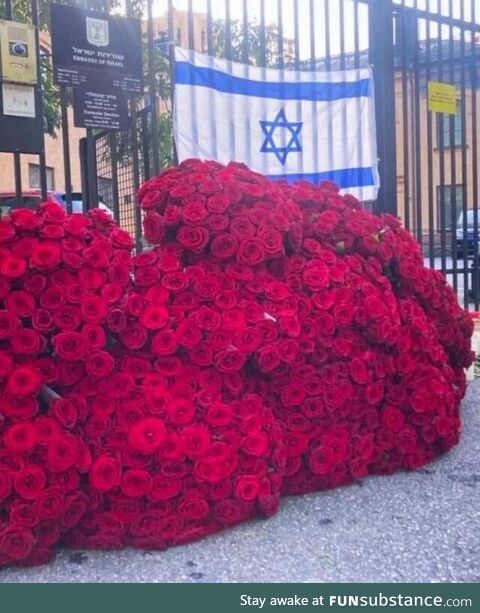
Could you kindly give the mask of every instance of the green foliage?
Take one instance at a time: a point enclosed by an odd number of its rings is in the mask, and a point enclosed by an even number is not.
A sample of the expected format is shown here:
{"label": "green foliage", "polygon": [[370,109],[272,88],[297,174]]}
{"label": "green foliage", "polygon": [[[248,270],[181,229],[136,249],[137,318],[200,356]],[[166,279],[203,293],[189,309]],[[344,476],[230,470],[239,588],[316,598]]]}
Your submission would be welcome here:
{"label": "green foliage", "polygon": [[[274,68],[282,65],[282,59],[278,49],[279,33],[277,25],[268,25],[263,28],[253,19],[248,25],[248,63],[255,66],[262,66],[262,55],[263,37],[265,48],[265,66]],[[233,20],[230,25],[231,39],[231,57],[232,61],[244,62],[244,35],[243,24],[237,20]],[[226,37],[227,33],[226,22],[220,19],[214,21],[212,25],[212,39],[213,55],[225,58],[227,49]],[[283,60],[285,64],[293,60],[292,50],[286,45],[284,39]]]}

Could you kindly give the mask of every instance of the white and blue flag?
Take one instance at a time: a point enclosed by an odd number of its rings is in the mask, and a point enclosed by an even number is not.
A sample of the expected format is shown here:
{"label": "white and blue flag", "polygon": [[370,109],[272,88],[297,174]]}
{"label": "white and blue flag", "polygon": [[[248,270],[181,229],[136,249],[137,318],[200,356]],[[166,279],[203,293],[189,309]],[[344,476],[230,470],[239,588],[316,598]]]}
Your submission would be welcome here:
{"label": "white and blue flag", "polygon": [[379,183],[377,162],[373,83],[372,71],[368,68],[331,72],[312,72],[261,68],[219,59],[192,51],[175,48],[174,135],[179,162],[188,158],[214,159],[224,164],[233,161],[241,162],[273,179],[285,179],[290,182],[305,179],[317,184],[326,179],[335,181],[346,192],[353,193],[363,201],[376,199]]}

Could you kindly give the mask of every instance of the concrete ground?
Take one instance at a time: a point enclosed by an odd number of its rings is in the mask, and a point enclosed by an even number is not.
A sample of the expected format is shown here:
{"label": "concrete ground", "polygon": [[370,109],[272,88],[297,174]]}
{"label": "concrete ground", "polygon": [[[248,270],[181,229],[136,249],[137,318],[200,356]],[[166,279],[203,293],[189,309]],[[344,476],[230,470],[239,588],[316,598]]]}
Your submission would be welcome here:
{"label": "concrete ground", "polygon": [[119,552],[61,552],[51,565],[29,569],[9,569],[0,571],[0,583],[105,582],[357,582],[480,582],[480,382],[470,384],[463,408],[464,432],[460,445],[452,452],[420,471],[368,479],[360,484],[329,492],[284,500],[279,514],[270,520],[249,523],[196,543],[157,553],[130,550]]}

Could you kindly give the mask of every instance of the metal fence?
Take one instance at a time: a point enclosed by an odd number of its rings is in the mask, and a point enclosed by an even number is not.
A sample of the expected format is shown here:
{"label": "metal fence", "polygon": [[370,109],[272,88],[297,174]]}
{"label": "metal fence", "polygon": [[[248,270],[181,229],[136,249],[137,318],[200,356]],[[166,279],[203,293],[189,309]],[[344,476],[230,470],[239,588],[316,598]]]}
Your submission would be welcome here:
{"label": "metal fence", "polygon": [[[478,70],[480,58],[480,7],[477,0],[179,0],[148,0],[144,4],[145,96],[130,100],[131,126],[126,131],[89,132],[81,145],[84,199],[89,207],[100,197],[111,207],[120,223],[135,235],[140,248],[141,218],[134,202],[138,185],[175,159],[168,113],[172,108],[170,75],[172,71],[174,45],[253,65],[287,69],[327,71],[373,66],[375,82],[377,143],[381,187],[376,201],[370,205],[377,212],[387,211],[399,216],[422,244],[426,264],[443,271],[467,308],[478,310],[480,306],[479,284],[478,145]],[[431,112],[428,107],[428,84],[433,80],[456,85],[458,100],[455,116]],[[76,153],[68,150],[68,127],[64,121],[67,137],[64,152],[65,160]],[[68,92],[62,91],[63,111],[66,119]],[[126,0],[126,13],[131,15],[137,3]],[[108,2],[96,2],[101,9],[108,10]],[[68,193],[68,176],[64,186]]]}

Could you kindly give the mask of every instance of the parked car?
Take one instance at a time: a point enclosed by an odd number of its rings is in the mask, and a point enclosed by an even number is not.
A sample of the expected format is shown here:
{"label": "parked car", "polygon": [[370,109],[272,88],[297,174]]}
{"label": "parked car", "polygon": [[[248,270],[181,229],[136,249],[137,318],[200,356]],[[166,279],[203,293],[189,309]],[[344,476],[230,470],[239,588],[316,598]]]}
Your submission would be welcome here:
{"label": "parked car", "polygon": [[[17,200],[15,192],[0,192],[0,211],[3,213],[9,212],[11,209],[18,208],[36,209],[38,205],[44,201],[41,194],[40,190],[26,190],[22,192],[22,200],[21,207],[17,207]],[[47,201],[56,203],[66,209],[67,203],[66,192],[59,192],[49,191],[47,194]],[[79,192],[72,192],[72,213],[83,213],[83,207],[82,194]],[[99,199],[98,208],[111,213],[111,210],[104,203],[101,197]]]}
{"label": "parked car", "polygon": [[[461,259],[465,257],[473,256],[475,247],[475,242],[477,242],[477,250],[480,245],[480,209],[478,210],[477,225],[477,241],[475,241],[475,213],[474,209],[468,209],[466,212],[466,237],[464,234],[464,212],[462,211],[457,219],[456,230],[456,247],[457,257]],[[465,239],[466,239],[467,253],[464,254]]]}

